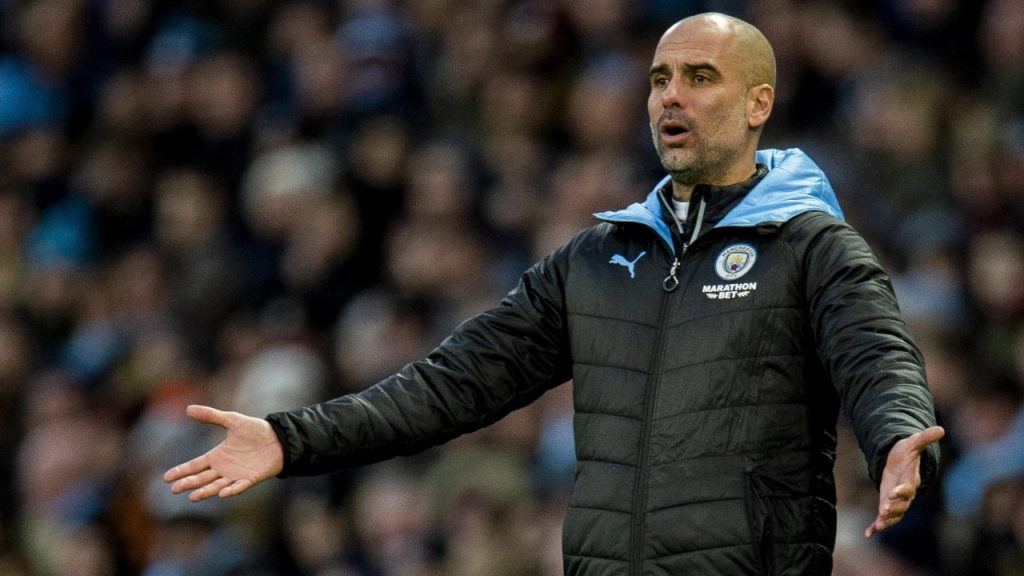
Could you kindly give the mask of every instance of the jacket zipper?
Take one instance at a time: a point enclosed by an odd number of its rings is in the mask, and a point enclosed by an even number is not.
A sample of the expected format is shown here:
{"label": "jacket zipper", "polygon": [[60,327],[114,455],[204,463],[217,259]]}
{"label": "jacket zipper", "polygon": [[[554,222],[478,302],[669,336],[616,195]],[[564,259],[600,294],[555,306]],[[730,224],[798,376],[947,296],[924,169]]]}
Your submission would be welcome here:
{"label": "jacket zipper", "polygon": [[[670,293],[675,291],[679,286],[678,273],[681,263],[681,259],[690,245],[692,245],[699,235],[706,206],[706,202],[701,198],[699,204],[696,220],[692,233],[689,240],[683,243],[679,249],[674,251],[674,258],[671,264],[669,272],[662,282],[664,291]],[[667,201],[661,196],[661,201],[665,204],[670,214],[679,233],[679,238],[685,237],[684,228],[683,224],[679,221],[671,207],[667,205]]]}
{"label": "jacket zipper", "polygon": [[664,324],[670,302],[671,292],[667,289],[662,299],[659,315],[659,330],[655,347],[656,355],[652,363],[652,374],[656,375],[647,391],[644,405],[642,434],[640,441],[640,454],[634,486],[632,524],[632,554],[630,574],[634,576],[641,576],[644,558],[644,525],[647,494],[648,460],[653,411],[661,378],[660,368],[664,354],[663,345],[665,329]]}
{"label": "jacket zipper", "polygon": [[671,295],[679,286],[678,272],[681,265],[681,260],[689,247],[699,235],[706,204],[701,198],[691,237],[688,242],[683,242],[685,228],[669,207],[668,213],[672,215],[678,234],[673,236],[676,246],[672,246],[673,258],[668,276],[663,279],[663,287],[665,294],[662,299],[658,322],[658,334],[655,346],[656,355],[653,359],[651,372],[653,379],[645,397],[639,461],[635,481],[633,498],[634,506],[631,535],[632,542],[631,551],[632,555],[630,572],[631,576],[642,576],[644,556],[644,524],[646,513],[647,486],[649,449],[653,412],[661,379],[660,369],[665,353],[664,346],[665,322],[671,302]]}

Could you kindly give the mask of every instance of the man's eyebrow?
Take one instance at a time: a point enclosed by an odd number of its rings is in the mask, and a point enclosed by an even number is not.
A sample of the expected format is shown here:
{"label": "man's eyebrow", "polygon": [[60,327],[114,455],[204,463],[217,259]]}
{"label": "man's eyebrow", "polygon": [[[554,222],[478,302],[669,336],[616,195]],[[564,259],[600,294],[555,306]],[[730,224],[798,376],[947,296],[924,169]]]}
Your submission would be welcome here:
{"label": "man's eyebrow", "polygon": [[698,62],[700,63],[688,64],[684,64],[680,67],[690,72],[710,72],[717,76],[721,76],[721,71],[715,66],[709,62]]}
{"label": "man's eyebrow", "polygon": [[669,72],[669,67],[665,64],[658,64],[651,67],[649,74],[649,76],[653,76],[657,74],[665,73]]}
{"label": "man's eyebrow", "polygon": [[[721,76],[721,71],[710,62],[698,62],[696,63],[679,65],[679,68],[688,73],[703,72],[710,72],[717,76]],[[670,67],[665,63],[653,65],[648,75],[653,76],[657,74],[666,73],[670,72]]]}

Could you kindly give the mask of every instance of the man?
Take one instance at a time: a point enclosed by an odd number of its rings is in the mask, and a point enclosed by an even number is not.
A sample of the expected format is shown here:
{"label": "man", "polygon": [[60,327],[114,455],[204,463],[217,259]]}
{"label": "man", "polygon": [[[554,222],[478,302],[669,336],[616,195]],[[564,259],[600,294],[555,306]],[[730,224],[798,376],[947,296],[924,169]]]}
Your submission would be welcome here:
{"label": "man", "polygon": [[920,357],[900,316],[888,280],[861,237],[845,224],[831,187],[821,170],[799,150],[756,152],[757,141],[773,106],[775,71],[771,47],[759,31],[741,20],[718,14],[703,14],[679,21],[661,37],[652,62],[648,108],[654,142],[668,175],[641,204],[596,216],[603,220],[533,266],[499,306],[464,323],[430,356],[362,393],[261,419],[194,406],[187,411],[193,418],[225,427],[229,433],[221,446],[165,474],[175,493],[192,489],[191,499],[232,496],[273,475],[313,474],[415,452],[486,425],[572,377],[578,478],[563,529],[566,574],[830,574],[835,532],[834,464],[838,409],[844,405],[880,490],[879,515],[866,531],[867,537],[901,520],[920,485],[934,477],[942,429],[936,426]]}

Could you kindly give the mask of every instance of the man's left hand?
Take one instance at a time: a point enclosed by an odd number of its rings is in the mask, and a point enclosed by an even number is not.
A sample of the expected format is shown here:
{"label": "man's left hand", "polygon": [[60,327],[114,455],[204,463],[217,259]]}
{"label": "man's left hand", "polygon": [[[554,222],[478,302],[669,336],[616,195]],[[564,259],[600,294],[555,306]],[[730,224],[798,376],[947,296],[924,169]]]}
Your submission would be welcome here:
{"label": "man's left hand", "polygon": [[878,516],[865,532],[865,537],[870,538],[875,534],[899,522],[907,512],[921,483],[920,468],[920,458],[923,451],[930,445],[940,440],[946,434],[942,427],[934,426],[912,435],[897,442],[889,452],[880,483]]}

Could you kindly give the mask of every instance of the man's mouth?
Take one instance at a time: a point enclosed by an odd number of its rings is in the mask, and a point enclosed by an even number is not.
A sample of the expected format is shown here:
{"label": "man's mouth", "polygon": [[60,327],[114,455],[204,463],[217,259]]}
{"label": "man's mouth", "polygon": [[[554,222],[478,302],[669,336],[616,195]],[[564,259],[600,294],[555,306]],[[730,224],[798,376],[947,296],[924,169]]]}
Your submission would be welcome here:
{"label": "man's mouth", "polygon": [[690,132],[689,128],[683,123],[679,121],[669,120],[660,122],[659,130],[662,141],[668,146],[680,145],[686,140],[687,136]]}

